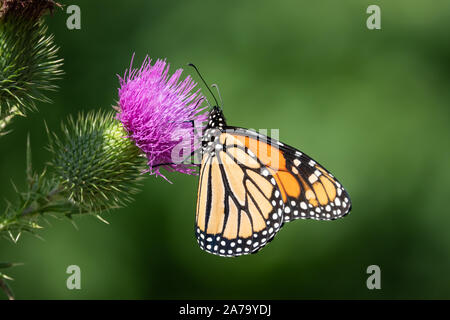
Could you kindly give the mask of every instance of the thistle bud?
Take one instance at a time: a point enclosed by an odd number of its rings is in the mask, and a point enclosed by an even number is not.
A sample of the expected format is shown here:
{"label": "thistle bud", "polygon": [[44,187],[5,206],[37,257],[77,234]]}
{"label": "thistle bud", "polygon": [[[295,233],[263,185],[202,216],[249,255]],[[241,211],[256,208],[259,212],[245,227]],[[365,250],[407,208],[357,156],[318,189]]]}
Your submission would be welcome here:
{"label": "thistle bud", "polygon": [[58,60],[56,54],[58,50],[53,41],[53,36],[47,34],[47,28],[43,20],[42,15],[52,9],[56,5],[53,1],[43,0],[2,0],[0,4],[0,72],[1,76],[0,83],[0,119],[4,118],[11,114],[23,114],[26,110],[35,108],[35,101],[51,102],[49,98],[45,95],[45,91],[57,89],[53,81],[61,76],[62,72],[60,68],[63,60]]}
{"label": "thistle bud", "polygon": [[145,162],[139,149],[130,140],[125,138],[126,134],[120,122],[115,119],[113,113],[95,112],[90,112],[85,115],[81,113],[75,121],[71,116],[67,122],[62,124],[62,133],[61,138],[55,134],[51,136],[49,149],[54,155],[51,165],[53,167],[62,189],[61,193],[65,195],[85,212],[98,212],[119,207],[131,199],[131,195],[137,191],[138,180],[142,177],[141,173],[144,169]]}

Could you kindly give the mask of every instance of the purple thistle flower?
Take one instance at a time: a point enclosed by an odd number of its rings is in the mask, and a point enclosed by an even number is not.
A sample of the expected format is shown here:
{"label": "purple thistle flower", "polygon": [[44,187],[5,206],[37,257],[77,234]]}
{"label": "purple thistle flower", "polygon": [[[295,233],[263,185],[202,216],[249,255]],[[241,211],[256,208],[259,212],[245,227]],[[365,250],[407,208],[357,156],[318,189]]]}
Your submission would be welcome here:
{"label": "purple thistle flower", "polygon": [[182,159],[188,158],[191,153],[199,146],[198,138],[194,137],[195,129],[203,129],[203,122],[207,120],[208,115],[202,112],[206,108],[201,106],[203,98],[199,90],[192,92],[196,84],[189,75],[183,81],[179,81],[183,69],[177,69],[171,77],[168,72],[170,65],[164,60],[158,59],[152,67],[151,60],[147,55],[140,69],[132,69],[134,54],[131,61],[130,69],[126,71],[123,78],[119,77],[120,84],[119,93],[119,110],[117,117],[122,123],[129,136],[145,154],[148,160],[149,169],[145,172],[166,178],[159,170],[163,167],[169,171],[176,171],[187,174],[194,174],[195,170],[192,166],[180,163]]}

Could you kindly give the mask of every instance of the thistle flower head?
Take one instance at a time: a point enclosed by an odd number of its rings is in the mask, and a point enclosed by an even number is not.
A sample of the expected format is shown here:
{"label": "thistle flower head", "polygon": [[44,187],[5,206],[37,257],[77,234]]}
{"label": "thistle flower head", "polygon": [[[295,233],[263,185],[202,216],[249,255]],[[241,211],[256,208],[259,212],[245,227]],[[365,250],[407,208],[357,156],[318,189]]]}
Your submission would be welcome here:
{"label": "thistle flower head", "polygon": [[194,132],[203,126],[203,122],[207,119],[207,115],[200,113],[205,109],[201,106],[203,99],[199,90],[192,92],[196,84],[189,75],[184,80],[180,80],[183,69],[179,69],[169,76],[169,64],[164,60],[157,60],[152,66],[150,57],[146,57],[140,69],[130,68],[120,80],[118,113],[117,117],[122,123],[129,136],[134,142],[147,156],[148,172],[164,177],[159,170],[163,167],[170,171],[176,171],[187,174],[191,174],[196,171],[190,166],[174,160],[174,155],[179,158],[181,149],[185,157],[189,156],[197,146],[195,142]]}
{"label": "thistle flower head", "polygon": [[68,198],[87,212],[98,212],[119,207],[129,200],[131,195],[136,192],[137,181],[142,177],[141,173],[145,166],[145,162],[139,149],[128,139],[124,138],[126,134],[121,125],[114,117],[112,112],[105,113],[101,112],[91,112],[85,115],[80,113],[77,120],[69,118],[68,122],[61,125],[63,134],[60,138],[55,134],[51,137],[49,148],[55,156],[51,164],[62,187],[62,191]]}

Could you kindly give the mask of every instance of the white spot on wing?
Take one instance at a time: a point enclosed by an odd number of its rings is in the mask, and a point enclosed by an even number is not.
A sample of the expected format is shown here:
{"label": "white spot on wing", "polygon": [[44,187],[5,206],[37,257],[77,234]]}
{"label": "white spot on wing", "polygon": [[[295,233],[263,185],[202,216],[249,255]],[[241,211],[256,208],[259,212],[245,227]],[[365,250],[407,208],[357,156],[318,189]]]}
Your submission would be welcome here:
{"label": "white spot on wing", "polygon": [[315,174],[311,174],[308,179],[311,184],[312,184],[318,180],[317,176]]}

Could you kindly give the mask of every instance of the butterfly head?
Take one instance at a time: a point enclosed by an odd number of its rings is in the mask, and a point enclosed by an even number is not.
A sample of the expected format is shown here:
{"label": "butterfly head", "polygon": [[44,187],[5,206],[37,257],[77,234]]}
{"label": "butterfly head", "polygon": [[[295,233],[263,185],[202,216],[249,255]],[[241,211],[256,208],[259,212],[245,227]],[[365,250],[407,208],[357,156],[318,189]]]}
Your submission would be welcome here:
{"label": "butterfly head", "polygon": [[213,128],[224,129],[226,126],[226,122],[223,113],[222,109],[218,106],[214,106],[211,111],[210,111],[208,120],[207,129]]}

